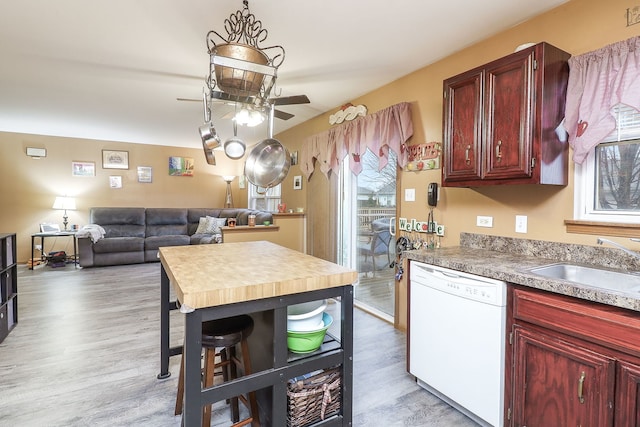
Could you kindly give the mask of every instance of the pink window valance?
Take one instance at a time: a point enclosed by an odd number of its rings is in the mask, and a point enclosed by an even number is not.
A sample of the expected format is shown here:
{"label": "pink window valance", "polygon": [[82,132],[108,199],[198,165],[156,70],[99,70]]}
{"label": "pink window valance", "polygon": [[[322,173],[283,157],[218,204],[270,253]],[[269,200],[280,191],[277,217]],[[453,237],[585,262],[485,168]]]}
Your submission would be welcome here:
{"label": "pink window valance", "polygon": [[368,148],[379,157],[379,170],[388,164],[389,150],[393,150],[397,155],[399,167],[404,167],[407,162],[407,154],[404,144],[413,135],[413,131],[410,104],[405,102],[388,107],[375,113],[332,128],[324,132],[306,138],[303,144],[299,161],[302,173],[309,179],[317,166],[324,175],[328,177],[332,173],[339,173],[342,161],[348,156],[350,168],[355,175],[359,174],[362,169],[360,160]]}
{"label": "pink window valance", "polygon": [[620,103],[630,106],[640,111],[640,37],[634,37],[627,40],[612,44],[597,50],[573,57],[569,59],[570,72],[568,83],[565,116],[565,127],[569,135],[569,143],[574,150],[573,158],[576,163],[583,163],[589,152],[617,127],[611,108]]}

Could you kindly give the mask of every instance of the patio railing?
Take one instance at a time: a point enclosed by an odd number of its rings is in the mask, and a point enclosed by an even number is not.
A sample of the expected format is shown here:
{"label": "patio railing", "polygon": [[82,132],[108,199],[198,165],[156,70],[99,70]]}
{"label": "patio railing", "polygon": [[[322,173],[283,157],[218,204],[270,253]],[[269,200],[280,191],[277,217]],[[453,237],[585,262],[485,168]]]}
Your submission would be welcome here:
{"label": "patio railing", "polygon": [[382,218],[388,218],[392,217],[396,215],[396,207],[388,207],[384,208],[378,207],[362,207],[358,209],[358,214],[359,226],[360,230],[366,230],[370,229],[371,222],[377,219]]}

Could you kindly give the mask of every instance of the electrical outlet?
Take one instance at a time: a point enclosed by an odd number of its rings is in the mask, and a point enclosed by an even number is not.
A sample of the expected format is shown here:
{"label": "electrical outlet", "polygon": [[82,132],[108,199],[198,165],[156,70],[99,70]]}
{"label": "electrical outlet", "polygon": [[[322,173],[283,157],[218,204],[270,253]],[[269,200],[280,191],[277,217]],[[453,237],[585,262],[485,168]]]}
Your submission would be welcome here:
{"label": "electrical outlet", "polygon": [[521,215],[516,215],[515,220],[515,232],[520,233],[527,233],[527,216]]}
{"label": "electrical outlet", "polygon": [[445,226],[443,225],[437,225],[436,228],[436,235],[443,237],[444,235],[445,230]]}
{"label": "electrical outlet", "polygon": [[476,226],[481,227],[492,228],[493,226],[493,217],[489,216],[477,216],[477,221]]}

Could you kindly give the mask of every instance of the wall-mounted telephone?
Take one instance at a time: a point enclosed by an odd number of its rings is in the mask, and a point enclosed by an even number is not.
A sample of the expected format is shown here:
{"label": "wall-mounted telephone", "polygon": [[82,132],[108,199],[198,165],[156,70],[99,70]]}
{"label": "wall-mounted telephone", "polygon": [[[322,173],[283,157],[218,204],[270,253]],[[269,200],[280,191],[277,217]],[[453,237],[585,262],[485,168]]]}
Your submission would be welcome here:
{"label": "wall-mounted telephone", "polygon": [[427,201],[429,206],[431,207],[435,207],[437,206],[438,198],[438,184],[434,182],[433,182],[428,185],[427,196]]}

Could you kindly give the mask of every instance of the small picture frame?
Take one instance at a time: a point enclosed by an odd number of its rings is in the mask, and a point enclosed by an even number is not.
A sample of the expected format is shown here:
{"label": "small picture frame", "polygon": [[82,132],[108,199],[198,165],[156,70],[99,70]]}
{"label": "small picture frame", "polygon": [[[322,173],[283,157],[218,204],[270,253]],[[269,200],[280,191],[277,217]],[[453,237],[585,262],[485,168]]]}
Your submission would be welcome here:
{"label": "small picture frame", "polygon": [[59,224],[49,223],[43,223],[41,224],[40,225],[40,232],[45,233],[56,233],[61,231],[60,228]]}
{"label": "small picture frame", "polygon": [[138,166],[137,168],[138,182],[143,183],[151,183],[152,181],[152,167],[142,166]]}
{"label": "small picture frame", "polygon": [[110,188],[114,189],[118,189],[122,188],[122,176],[110,176],[109,179]]}
{"label": "small picture frame", "polygon": [[296,190],[301,190],[302,188],[302,176],[294,176],[293,183],[293,189]]}
{"label": "small picture frame", "polygon": [[298,151],[295,151],[291,153],[291,165],[297,165],[298,163]]}
{"label": "small picture frame", "polygon": [[194,175],[194,159],[192,158],[172,156],[169,159],[169,175],[174,176],[186,176],[190,177]]}
{"label": "small picture frame", "polygon": [[72,161],[72,176],[79,177],[91,177],[95,176],[95,162]]}
{"label": "small picture frame", "polygon": [[106,150],[102,150],[102,165],[103,169],[129,169],[128,151]]}

